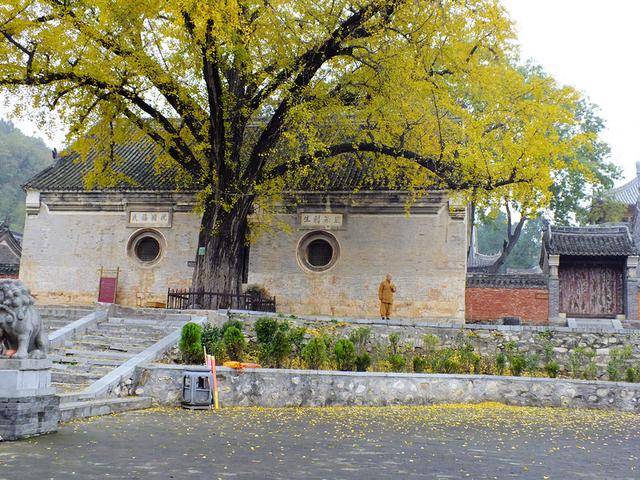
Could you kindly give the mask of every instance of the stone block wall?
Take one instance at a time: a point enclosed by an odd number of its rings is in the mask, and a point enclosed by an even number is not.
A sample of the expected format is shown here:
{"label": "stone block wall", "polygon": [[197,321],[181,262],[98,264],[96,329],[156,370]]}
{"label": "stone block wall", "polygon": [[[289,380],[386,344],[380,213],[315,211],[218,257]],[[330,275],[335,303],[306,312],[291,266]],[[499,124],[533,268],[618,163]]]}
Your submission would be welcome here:
{"label": "stone block wall", "polygon": [[[424,322],[414,322],[410,324],[400,321],[383,322],[375,320],[333,319],[308,317],[302,318],[286,318],[294,325],[316,330],[323,329],[336,335],[347,337],[355,328],[366,327],[371,329],[371,343],[388,344],[388,336],[394,332],[400,335],[402,344],[412,347],[419,352],[423,344],[423,335],[430,334],[437,336],[442,347],[459,345],[463,341],[471,343],[477,352],[485,356],[495,356],[509,342],[514,342],[523,354],[543,356],[545,345],[550,344],[553,350],[554,359],[559,363],[561,372],[567,373],[570,369],[571,353],[579,346],[596,352],[595,362],[598,378],[606,377],[606,371],[612,349],[629,345],[632,349],[632,355],[626,366],[640,366],[640,330],[603,331],[551,326],[516,326],[471,324],[461,325],[447,325]],[[245,323],[245,333],[249,336],[253,335],[253,325],[260,315],[238,314],[231,315]],[[221,325],[226,318],[218,316],[209,320]]]}
{"label": "stone block wall", "polygon": [[[444,403],[466,403],[499,402],[511,405],[548,407],[593,408],[640,412],[640,384],[517,377],[505,377],[470,375],[435,375],[417,374],[260,369],[239,372],[222,367],[218,374],[221,407],[242,406],[279,407],[421,405]],[[137,370],[138,383],[143,386],[145,394],[161,405],[180,405],[182,377],[185,366],[153,364]]]}
{"label": "stone block wall", "polygon": [[523,324],[534,325],[544,325],[549,323],[549,292],[546,284],[546,280],[543,276],[533,275],[514,276],[510,275],[484,275],[472,274],[467,276],[467,286],[465,292],[465,318],[467,323],[502,323],[503,317],[519,317]]}

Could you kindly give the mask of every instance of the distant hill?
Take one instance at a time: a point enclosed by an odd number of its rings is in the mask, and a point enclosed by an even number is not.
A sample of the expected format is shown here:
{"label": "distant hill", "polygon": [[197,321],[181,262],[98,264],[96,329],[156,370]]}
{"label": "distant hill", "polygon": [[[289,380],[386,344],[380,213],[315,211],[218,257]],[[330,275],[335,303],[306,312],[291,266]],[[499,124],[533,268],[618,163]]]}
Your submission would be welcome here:
{"label": "distant hill", "polygon": [[13,230],[22,231],[24,226],[25,208],[25,195],[20,186],[36,173],[52,163],[51,151],[40,138],[30,137],[24,134],[9,121],[0,120],[0,222],[8,217]]}

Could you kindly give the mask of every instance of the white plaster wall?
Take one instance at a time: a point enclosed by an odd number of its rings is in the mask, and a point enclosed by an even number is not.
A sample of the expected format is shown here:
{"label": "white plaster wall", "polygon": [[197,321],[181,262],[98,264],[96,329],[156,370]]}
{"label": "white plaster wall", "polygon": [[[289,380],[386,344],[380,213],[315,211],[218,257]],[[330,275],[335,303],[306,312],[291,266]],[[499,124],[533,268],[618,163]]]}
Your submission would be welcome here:
{"label": "white plaster wall", "polygon": [[156,228],[166,239],[166,247],[159,262],[152,266],[143,266],[127,254],[128,239],[139,229],[127,227],[127,212],[100,211],[96,212],[50,212],[43,202],[37,215],[28,215],[25,226],[20,273],[20,277],[31,289],[41,304],[89,304],[97,301],[100,266],[111,269],[120,268],[117,301],[124,305],[146,305],[152,302],[165,302],[168,287],[186,288],[190,286],[193,269],[186,262],[194,260],[199,229],[199,217],[192,213],[174,213],[172,228]]}
{"label": "white plaster wall", "polygon": [[297,258],[297,246],[300,239],[310,231],[297,228],[297,215],[280,215],[280,220],[290,225],[291,233],[280,231],[262,235],[250,248],[249,283],[263,285],[276,298],[279,311],[296,314],[377,317],[378,311],[377,289],[386,272],[392,273],[397,288],[394,317],[446,319],[464,323],[464,302],[466,259],[466,220],[452,220],[445,204],[438,214],[345,214],[345,229],[332,232],[340,244],[340,258],[330,270],[321,273],[311,272],[299,265]]}

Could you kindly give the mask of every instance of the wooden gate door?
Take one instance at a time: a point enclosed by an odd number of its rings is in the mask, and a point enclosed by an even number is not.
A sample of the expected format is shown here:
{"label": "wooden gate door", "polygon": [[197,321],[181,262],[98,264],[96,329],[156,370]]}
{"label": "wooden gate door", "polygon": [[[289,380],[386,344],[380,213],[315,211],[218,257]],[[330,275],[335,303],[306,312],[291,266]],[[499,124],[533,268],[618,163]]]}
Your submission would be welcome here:
{"label": "wooden gate door", "polygon": [[560,304],[560,311],[565,313],[570,317],[613,317],[624,312],[623,292],[624,288],[623,279],[623,267],[619,264],[605,264],[575,263],[566,265],[560,265],[559,274]]}

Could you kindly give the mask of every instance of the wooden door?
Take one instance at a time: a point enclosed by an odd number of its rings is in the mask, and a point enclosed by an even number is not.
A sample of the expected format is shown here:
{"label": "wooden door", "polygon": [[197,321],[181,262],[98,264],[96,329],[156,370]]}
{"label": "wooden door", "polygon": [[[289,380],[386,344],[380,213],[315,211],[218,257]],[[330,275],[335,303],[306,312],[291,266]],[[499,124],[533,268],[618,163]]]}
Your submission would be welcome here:
{"label": "wooden door", "polygon": [[559,274],[560,302],[560,312],[564,312],[570,317],[615,317],[615,315],[624,313],[623,293],[624,289],[623,276],[623,268],[621,264],[573,263],[575,264],[560,265]]}

